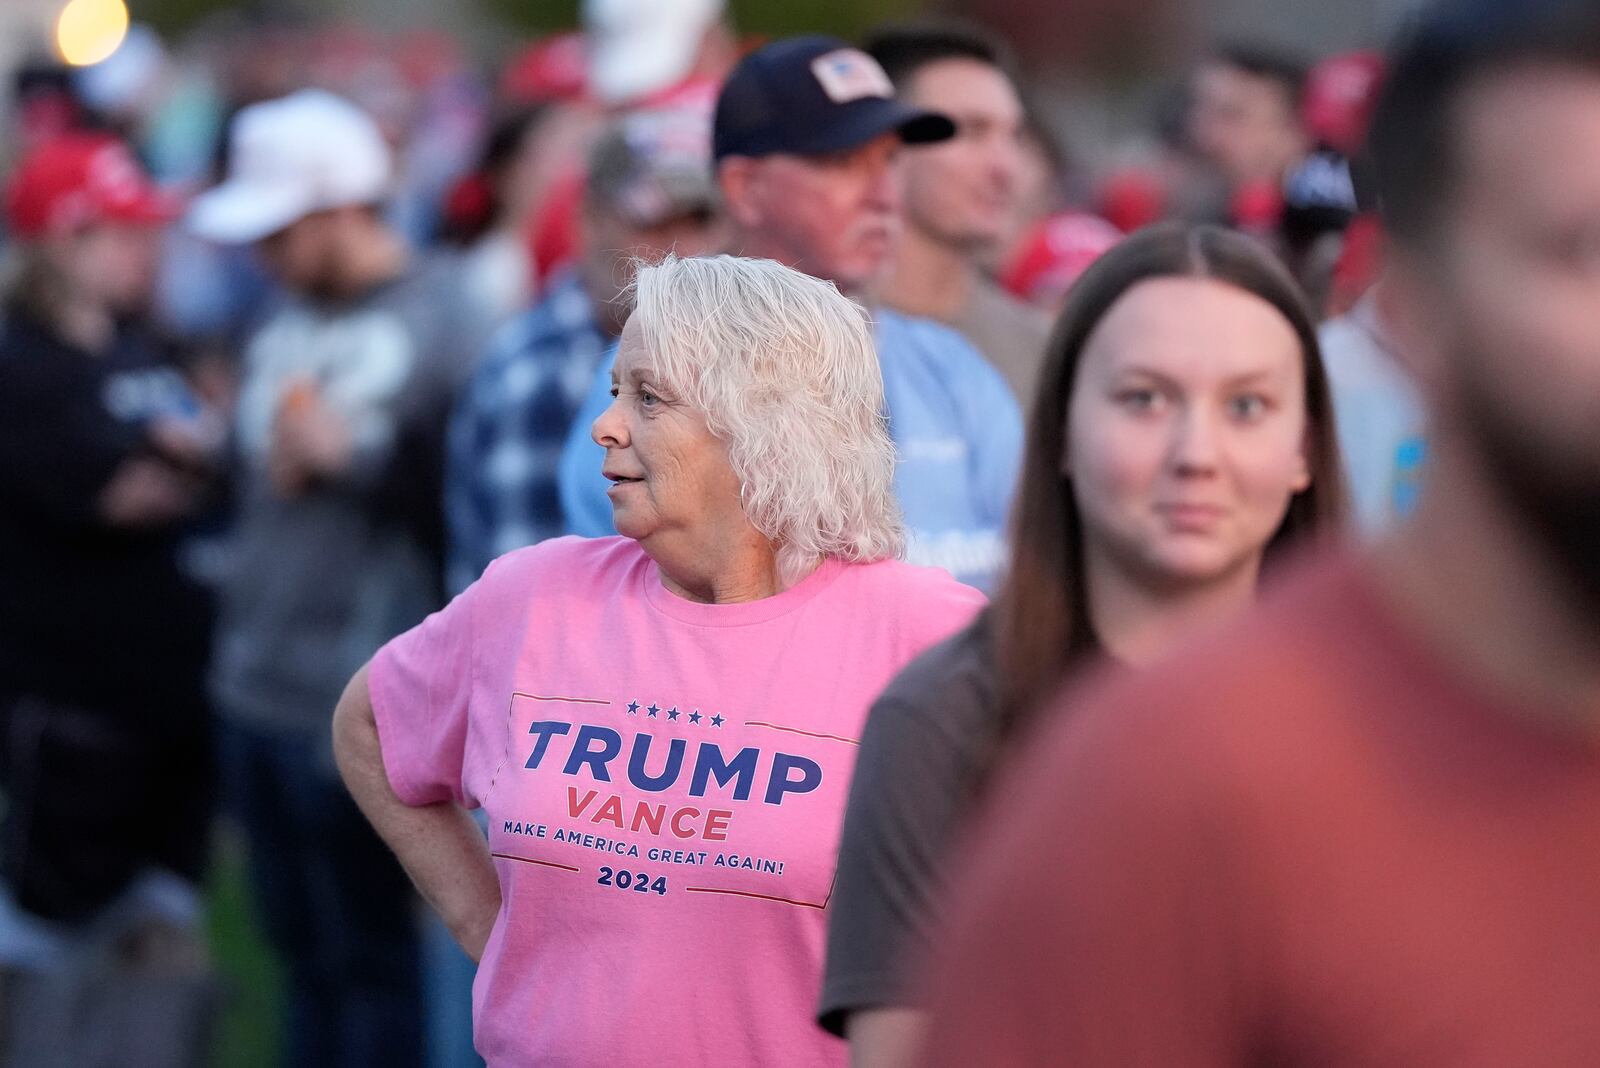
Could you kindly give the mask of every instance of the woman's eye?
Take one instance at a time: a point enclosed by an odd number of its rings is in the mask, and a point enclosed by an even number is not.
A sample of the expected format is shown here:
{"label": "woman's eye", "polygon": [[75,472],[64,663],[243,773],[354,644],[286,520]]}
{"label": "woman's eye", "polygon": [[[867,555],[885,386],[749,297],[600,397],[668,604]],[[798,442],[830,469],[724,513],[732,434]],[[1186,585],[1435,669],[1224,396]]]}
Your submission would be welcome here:
{"label": "woman's eye", "polygon": [[1267,411],[1269,406],[1265,397],[1258,394],[1247,394],[1232,398],[1229,402],[1229,412],[1234,418],[1247,421],[1258,418]]}
{"label": "woman's eye", "polygon": [[617,385],[613,384],[608,391],[611,398],[616,399],[619,395],[620,390]]}
{"label": "woman's eye", "polygon": [[659,403],[659,397],[649,390],[645,388],[641,388],[639,392],[640,404],[645,407],[652,407]]}
{"label": "woman's eye", "polygon": [[1139,388],[1125,390],[1117,394],[1116,399],[1119,405],[1129,410],[1137,412],[1145,412],[1154,410],[1159,404],[1160,396],[1155,390],[1146,388]]}

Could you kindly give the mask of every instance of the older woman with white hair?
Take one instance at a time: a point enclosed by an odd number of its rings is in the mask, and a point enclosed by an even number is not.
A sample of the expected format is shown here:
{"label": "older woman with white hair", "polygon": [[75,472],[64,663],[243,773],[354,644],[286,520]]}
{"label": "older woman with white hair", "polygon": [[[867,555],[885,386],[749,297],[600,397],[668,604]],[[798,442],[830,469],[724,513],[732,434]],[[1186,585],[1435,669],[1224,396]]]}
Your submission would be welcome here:
{"label": "older woman with white hair", "polygon": [[[474,993],[475,1045],[491,1064],[844,1064],[845,1048],[812,1025],[843,809],[863,719],[874,696],[918,652],[962,627],[982,598],[942,572],[897,562],[904,537],[890,488],[895,456],[884,424],[881,381],[865,313],[828,284],[769,261],[723,257],[666,261],[640,270],[614,370],[613,405],[594,423],[620,538],[556,540],[503,556],[449,606],[385,646],[351,682],[334,716],[335,753],[353,795],[479,967]],[[483,806],[489,817],[487,845],[465,809]]]}

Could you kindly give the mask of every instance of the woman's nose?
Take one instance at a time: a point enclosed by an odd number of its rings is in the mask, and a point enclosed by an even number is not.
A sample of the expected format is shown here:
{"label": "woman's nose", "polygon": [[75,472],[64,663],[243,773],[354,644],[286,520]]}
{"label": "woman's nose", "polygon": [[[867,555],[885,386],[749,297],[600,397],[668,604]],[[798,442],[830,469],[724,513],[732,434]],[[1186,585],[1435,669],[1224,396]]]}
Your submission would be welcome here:
{"label": "woman's nose", "polygon": [[599,445],[606,448],[625,447],[628,443],[626,422],[619,410],[620,398],[614,397],[609,405],[594,421],[591,427],[591,437]]}
{"label": "woman's nose", "polygon": [[1210,473],[1216,469],[1218,462],[1218,429],[1213,418],[1199,406],[1190,406],[1183,411],[1174,428],[1175,436],[1172,448],[1173,463],[1181,474]]}

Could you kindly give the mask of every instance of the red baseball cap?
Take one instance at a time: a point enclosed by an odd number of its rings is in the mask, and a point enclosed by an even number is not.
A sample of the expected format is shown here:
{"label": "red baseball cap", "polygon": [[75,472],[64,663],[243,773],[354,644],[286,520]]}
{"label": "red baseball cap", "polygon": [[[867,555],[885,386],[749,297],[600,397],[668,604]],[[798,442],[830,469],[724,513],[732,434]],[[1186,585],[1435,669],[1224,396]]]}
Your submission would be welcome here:
{"label": "red baseball cap", "polygon": [[1121,240],[1123,232],[1102,218],[1083,212],[1065,211],[1043,220],[1024,239],[1002,278],[1003,286],[1022,300],[1036,301],[1059,297],[1104,252]]}
{"label": "red baseball cap", "polygon": [[1361,149],[1384,76],[1386,64],[1382,54],[1374,51],[1352,51],[1331,56],[1315,66],[1308,76],[1303,97],[1302,120],[1315,141],[1327,145],[1348,156],[1356,154]]}
{"label": "red baseball cap", "polygon": [[586,91],[586,64],[585,41],[580,33],[570,32],[543,39],[527,46],[512,56],[503,69],[499,81],[499,94],[505,101],[528,105],[554,101],[575,101],[583,98]]}
{"label": "red baseball cap", "polygon": [[20,238],[34,238],[53,232],[79,228],[100,221],[141,222],[168,222],[178,214],[178,206],[156,188],[126,145],[110,135],[74,132],[47,141],[21,163],[8,182],[5,193],[6,220],[11,231]]}
{"label": "red baseball cap", "polygon": [[1118,170],[1106,176],[1100,185],[1096,197],[1098,214],[1126,235],[1160,220],[1168,213],[1170,196],[1167,182],[1155,168],[1133,166]]}

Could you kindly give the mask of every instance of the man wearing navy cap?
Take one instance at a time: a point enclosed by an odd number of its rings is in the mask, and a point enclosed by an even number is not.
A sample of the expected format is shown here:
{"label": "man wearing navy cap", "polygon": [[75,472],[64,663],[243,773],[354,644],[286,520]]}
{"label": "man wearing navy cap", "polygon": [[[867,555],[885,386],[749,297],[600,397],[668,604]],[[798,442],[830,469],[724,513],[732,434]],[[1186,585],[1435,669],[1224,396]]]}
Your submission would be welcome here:
{"label": "man wearing navy cap", "polygon": [[[875,288],[891,265],[901,231],[901,204],[895,164],[901,146],[944,140],[955,132],[949,119],[896,101],[888,76],[871,56],[831,37],[809,36],[775,42],[747,56],[730,74],[719,95],[712,138],[716,177],[735,232],[730,252],[775,259],[837,284],[841,290],[872,308],[891,430],[901,458],[895,485],[911,536],[908,557],[912,562],[942,566],[964,581],[989,586],[1002,560],[1002,531],[1021,450],[1021,415],[1007,385],[960,334],[930,321],[906,317],[875,305]],[[561,498],[570,530],[590,537],[614,533],[598,447],[589,437],[590,425],[609,403],[609,363],[600,373],[567,442],[561,465]]]}

